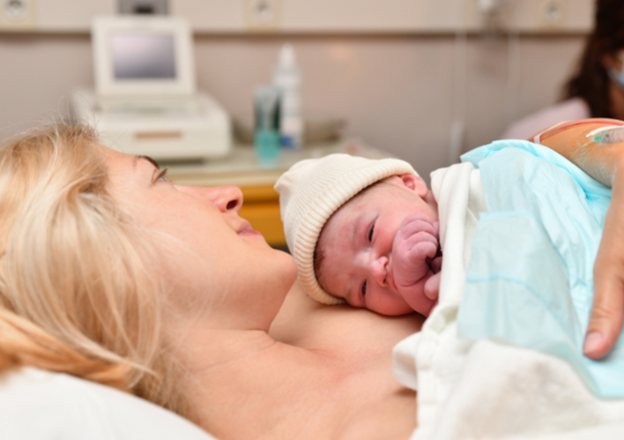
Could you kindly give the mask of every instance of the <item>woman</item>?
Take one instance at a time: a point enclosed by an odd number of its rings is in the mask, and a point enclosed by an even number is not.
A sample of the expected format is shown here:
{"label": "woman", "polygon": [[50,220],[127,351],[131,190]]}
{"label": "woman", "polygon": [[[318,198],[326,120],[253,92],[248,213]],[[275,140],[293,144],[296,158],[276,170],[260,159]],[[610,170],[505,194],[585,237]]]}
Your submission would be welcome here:
{"label": "woman", "polygon": [[539,111],[511,125],[502,136],[503,139],[525,139],[542,129],[563,121],[591,118],[607,118],[624,119],[624,68],[622,60],[624,53],[624,2],[617,0],[597,0],[594,29],[587,39],[577,71],[568,81],[564,89],[564,100],[558,104]]}
{"label": "woman", "polygon": [[54,127],[32,133],[0,150],[0,201],[2,257],[0,267],[0,368],[27,366],[62,372],[127,391],[182,414],[221,439],[252,438],[408,438],[415,426],[415,394],[395,383],[389,375],[391,346],[420,328],[422,320],[414,315],[396,319],[384,318],[363,310],[319,306],[295,288],[277,315],[296,278],[296,267],[290,255],[271,249],[238,213],[243,199],[238,187],[206,188],[180,187],[169,182],[149,158],[126,155],[98,145],[92,132],[80,127]]}

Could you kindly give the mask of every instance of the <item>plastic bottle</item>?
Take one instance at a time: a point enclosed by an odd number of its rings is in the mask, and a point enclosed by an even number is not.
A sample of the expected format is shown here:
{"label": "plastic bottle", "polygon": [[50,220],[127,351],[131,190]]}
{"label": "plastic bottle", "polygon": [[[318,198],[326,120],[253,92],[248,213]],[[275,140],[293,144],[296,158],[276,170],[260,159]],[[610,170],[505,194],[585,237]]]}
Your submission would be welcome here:
{"label": "plastic bottle", "polygon": [[281,89],[280,116],[280,127],[281,143],[283,147],[295,149],[300,149],[303,144],[303,121],[301,109],[301,72],[296,63],[294,48],[289,44],[285,44],[280,50],[278,63],[274,71],[273,83]]}

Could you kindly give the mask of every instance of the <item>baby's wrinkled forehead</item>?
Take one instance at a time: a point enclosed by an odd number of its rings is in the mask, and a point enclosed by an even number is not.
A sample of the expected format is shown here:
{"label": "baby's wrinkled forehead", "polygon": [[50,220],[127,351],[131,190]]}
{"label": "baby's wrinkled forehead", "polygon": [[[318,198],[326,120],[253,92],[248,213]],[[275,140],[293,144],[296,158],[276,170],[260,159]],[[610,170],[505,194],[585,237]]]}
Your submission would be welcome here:
{"label": "baby's wrinkled forehead", "polygon": [[348,229],[353,227],[351,221],[354,215],[367,207],[367,197],[372,191],[384,188],[382,180],[370,185],[359,192],[336,210],[326,221],[317,239],[316,250],[327,251],[328,244],[331,248],[331,244],[326,243],[325,237],[334,231],[338,230],[342,233],[346,233]]}
{"label": "baby's wrinkled forehead", "polygon": [[352,225],[349,220],[352,218],[352,214],[357,214],[357,212],[365,208],[365,193],[371,188],[370,186],[361,191],[341,206],[328,218],[319,235],[317,242],[317,248],[325,249],[328,244],[326,238],[327,236],[336,231],[342,233],[346,233],[348,229],[352,227]]}

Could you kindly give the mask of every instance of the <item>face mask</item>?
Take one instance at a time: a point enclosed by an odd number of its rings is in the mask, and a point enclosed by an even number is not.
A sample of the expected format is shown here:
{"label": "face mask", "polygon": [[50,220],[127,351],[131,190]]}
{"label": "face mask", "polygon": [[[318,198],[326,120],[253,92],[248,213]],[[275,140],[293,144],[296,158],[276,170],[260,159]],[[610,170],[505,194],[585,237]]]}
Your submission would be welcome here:
{"label": "face mask", "polygon": [[[608,74],[612,81],[614,81],[619,87],[623,92],[624,90],[624,65],[623,63],[622,69],[619,71],[613,68],[609,68],[608,70]],[[621,54],[616,55],[620,60],[624,61]]]}

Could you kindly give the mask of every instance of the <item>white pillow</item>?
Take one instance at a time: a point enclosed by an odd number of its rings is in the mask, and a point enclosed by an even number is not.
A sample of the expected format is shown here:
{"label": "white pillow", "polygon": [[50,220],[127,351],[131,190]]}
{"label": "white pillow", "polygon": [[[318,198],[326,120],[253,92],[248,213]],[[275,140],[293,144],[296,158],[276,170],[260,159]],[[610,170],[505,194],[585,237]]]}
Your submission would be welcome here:
{"label": "white pillow", "polygon": [[128,440],[143,439],[158,440],[163,439],[217,440],[182,417],[149,402],[115,389],[63,374],[49,372],[33,368],[23,368],[0,376],[0,439],[7,440],[85,440]]}

